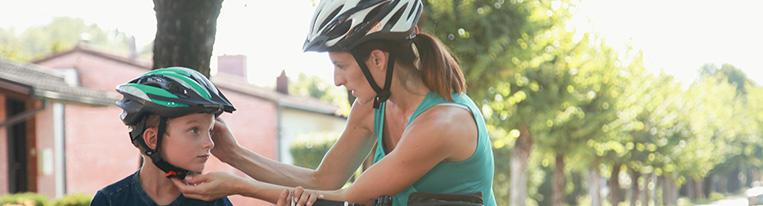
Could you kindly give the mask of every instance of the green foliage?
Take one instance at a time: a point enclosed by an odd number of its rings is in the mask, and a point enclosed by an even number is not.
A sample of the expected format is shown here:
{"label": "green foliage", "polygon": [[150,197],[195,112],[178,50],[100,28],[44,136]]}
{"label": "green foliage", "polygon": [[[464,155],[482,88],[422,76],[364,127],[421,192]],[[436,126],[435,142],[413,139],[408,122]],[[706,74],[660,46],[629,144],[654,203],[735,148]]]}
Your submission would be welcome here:
{"label": "green foliage", "polygon": [[296,81],[289,81],[289,93],[293,95],[310,97],[334,104],[340,107],[340,114],[348,115],[350,110],[350,105],[347,100],[347,93],[344,89],[335,87],[335,86],[326,82],[315,76],[311,76],[300,73]]}
{"label": "green foliage", "polygon": [[49,204],[48,198],[40,194],[32,193],[18,193],[16,194],[11,194],[1,197],[0,198],[0,205],[14,205],[19,204],[27,206],[45,206]]}
{"label": "green foliage", "polygon": [[[707,65],[700,69],[701,79],[687,87],[668,75],[648,73],[643,63],[643,56],[640,52],[617,54],[598,37],[569,30],[566,23],[572,3],[565,1],[426,1],[422,29],[439,37],[459,59],[469,85],[469,94],[480,104],[493,140],[496,163],[495,190],[499,204],[507,204],[510,166],[510,155],[520,134],[518,127],[527,126],[538,151],[532,152],[530,166],[530,198],[546,204],[550,195],[541,195],[537,188],[548,186],[551,174],[542,168],[550,167],[555,154],[564,154],[570,168],[564,170],[567,175],[586,170],[591,167],[611,169],[612,165],[624,165],[626,172],[673,176],[680,185],[688,178],[705,178],[714,171],[731,171],[735,168],[763,168],[763,96],[763,89],[757,87],[742,72],[731,65]],[[571,195],[579,191],[573,187]],[[722,173],[728,176],[738,176],[730,173]],[[599,171],[607,176],[609,171]]]}
{"label": "green foliage", "polygon": [[746,76],[742,71],[732,65],[728,64],[723,64],[720,68],[715,65],[709,64],[705,64],[701,69],[700,73],[702,77],[717,76],[721,76],[725,77],[728,83],[733,84],[736,88],[738,94],[743,95],[747,93],[746,88],[750,87],[752,83]]}
{"label": "green foliage", "polygon": [[53,206],[89,206],[92,200],[92,196],[87,195],[83,194],[69,194],[55,201],[52,205]]}
{"label": "green foliage", "polygon": [[20,205],[29,206],[89,206],[92,200],[92,196],[87,195],[83,194],[69,194],[59,199],[55,200],[48,200],[48,198],[40,194],[34,193],[19,193],[15,194],[11,194],[0,197],[0,206]]}
{"label": "green foliage", "polygon": [[85,41],[91,46],[103,50],[116,53],[126,54],[128,50],[129,38],[127,34],[117,31],[106,31],[94,24],[89,25],[80,19],[65,17],[58,17],[48,24],[43,26],[31,27],[24,31],[18,34],[12,29],[0,29],[0,57],[14,61],[24,63],[38,59],[52,54],[61,52],[73,48],[79,41]]}
{"label": "green foliage", "polygon": [[322,81],[318,76],[310,76],[300,73],[296,81],[290,82],[289,93],[302,96],[307,96],[323,100],[332,100],[333,96],[333,90],[329,90],[334,86]]}
{"label": "green foliage", "polygon": [[321,134],[309,134],[305,135],[290,146],[290,152],[294,160],[295,165],[307,168],[317,168],[321,162],[322,159],[336,141],[336,138],[340,135],[333,133],[323,133]]}
{"label": "green foliage", "polygon": [[466,77],[470,94],[479,97],[494,82],[499,81],[506,76],[504,58],[515,47],[514,43],[523,35],[533,35],[531,28],[523,29],[529,22],[530,9],[537,3],[529,1],[521,3],[514,1],[477,1],[473,0],[457,1],[441,1],[431,0],[426,2],[421,22],[422,29],[436,36],[446,44],[458,58]]}
{"label": "green foliage", "polygon": [[[616,95],[611,89],[617,81],[618,70],[615,66],[618,56],[599,40],[567,30],[565,23],[569,16],[568,8],[573,5],[566,1],[430,1],[422,29],[434,33],[448,45],[459,59],[466,76],[470,95],[481,103],[497,151],[507,155],[503,148],[512,147],[519,134],[520,125],[527,125],[537,146],[547,152],[539,153],[544,156],[557,153],[574,154],[584,150],[587,140],[604,135],[603,126],[615,118],[615,111],[612,106]],[[509,155],[496,156],[496,176],[502,181],[504,171],[508,171],[502,162],[508,162]],[[580,164],[572,164],[576,167],[586,167],[585,161]],[[508,198],[499,194],[499,200]],[[506,182],[496,182],[496,184],[509,184]]]}

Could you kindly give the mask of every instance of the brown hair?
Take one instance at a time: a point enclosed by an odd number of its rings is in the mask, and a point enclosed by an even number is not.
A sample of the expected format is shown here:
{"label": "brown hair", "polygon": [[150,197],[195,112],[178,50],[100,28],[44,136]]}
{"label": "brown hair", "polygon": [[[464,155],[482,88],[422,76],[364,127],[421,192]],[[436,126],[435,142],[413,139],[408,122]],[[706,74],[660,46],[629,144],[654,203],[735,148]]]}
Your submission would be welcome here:
{"label": "brown hair", "polygon": [[[146,128],[154,128],[158,127],[160,118],[160,116],[153,114],[146,114],[145,119]],[[137,127],[137,125],[128,125],[129,129],[133,129]]]}
{"label": "brown hair", "polygon": [[[416,48],[420,62],[420,68],[416,71],[421,77],[425,85],[431,90],[437,93],[448,100],[452,100],[451,93],[461,93],[466,91],[466,85],[464,76],[456,59],[445,45],[435,37],[429,34],[421,32],[412,41]],[[377,49],[389,52],[394,53],[398,64],[404,65],[412,68],[416,68],[415,63],[417,57],[412,48],[411,41],[373,40],[360,44],[350,51],[355,55],[359,55],[360,59],[367,59],[373,49]]]}

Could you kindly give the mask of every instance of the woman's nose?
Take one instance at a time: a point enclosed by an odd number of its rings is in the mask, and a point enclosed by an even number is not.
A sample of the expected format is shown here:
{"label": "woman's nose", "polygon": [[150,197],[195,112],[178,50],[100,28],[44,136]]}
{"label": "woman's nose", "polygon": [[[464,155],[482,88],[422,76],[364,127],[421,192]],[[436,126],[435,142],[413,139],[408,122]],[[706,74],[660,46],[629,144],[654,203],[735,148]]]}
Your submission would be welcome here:
{"label": "woman's nose", "polygon": [[335,86],[341,86],[345,84],[346,83],[344,79],[344,78],[341,77],[341,75],[339,75],[335,70],[334,75],[334,82]]}

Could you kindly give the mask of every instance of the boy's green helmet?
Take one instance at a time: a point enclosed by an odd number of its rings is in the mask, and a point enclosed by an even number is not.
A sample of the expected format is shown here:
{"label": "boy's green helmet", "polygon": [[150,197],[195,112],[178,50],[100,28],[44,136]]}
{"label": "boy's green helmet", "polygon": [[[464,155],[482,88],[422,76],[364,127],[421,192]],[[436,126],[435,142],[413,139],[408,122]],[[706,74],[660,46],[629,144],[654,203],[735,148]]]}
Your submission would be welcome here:
{"label": "boy's green helmet", "polygon": [[[129,134],[133,144],[141,148],[144,153],[150,157],[156,166],[166,172],[167,177],[183,178],[189,171],[175,166],[168,163],[161,158],[159,150],[164,135],[167,119],[193,113],[210,113],[217,116],[224,112],[232,112],[236,110],[227,98],[207,78],[197,71],[182,67],[170,67],[150,71],[127,83],[118,86],[116,90],[124,96],[115,104],[124,110],[120,117],[125,124],[133,127]],[[150,149],[143,140],[142,135],[146,128],[146,119],[150,114],[158,115],[160,119],[158,127],[156,149]]]}
{"label": "boy's green helmet", "polygon": [[128,125],[133,125],[147,114],[155,114],[161,116],[170,118],[192,113],[211,113],[218,115],[223,112],[232,112],[236,110],[231,103],[207,78],[197,71],[191,69],[180,67],[170,67],[150,71],[127,83],[118,86],[116,90],[125,97],[116,103],[123,111],[121,118],[124,123]]}

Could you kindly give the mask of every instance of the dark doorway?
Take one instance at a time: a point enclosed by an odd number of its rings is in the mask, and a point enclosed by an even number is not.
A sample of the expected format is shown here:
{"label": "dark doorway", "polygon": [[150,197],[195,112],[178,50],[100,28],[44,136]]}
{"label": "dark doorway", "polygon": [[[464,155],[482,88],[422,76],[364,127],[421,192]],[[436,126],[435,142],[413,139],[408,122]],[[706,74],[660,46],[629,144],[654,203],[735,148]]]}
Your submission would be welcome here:
{"label": "dark doorway", "polygon": [[[9,169],[8,173],[9,189],[9,193],[16,193],[30,191],[28,172],[28,149],[29,143],[27,140],[27,121],[22,121],[12,125],[8,125],[6,129],[7,133],[8,149],[8,163]],[[8,98],[5,103],[7,113],[6,120],[25,111],[26,107],[24,102]]]}

